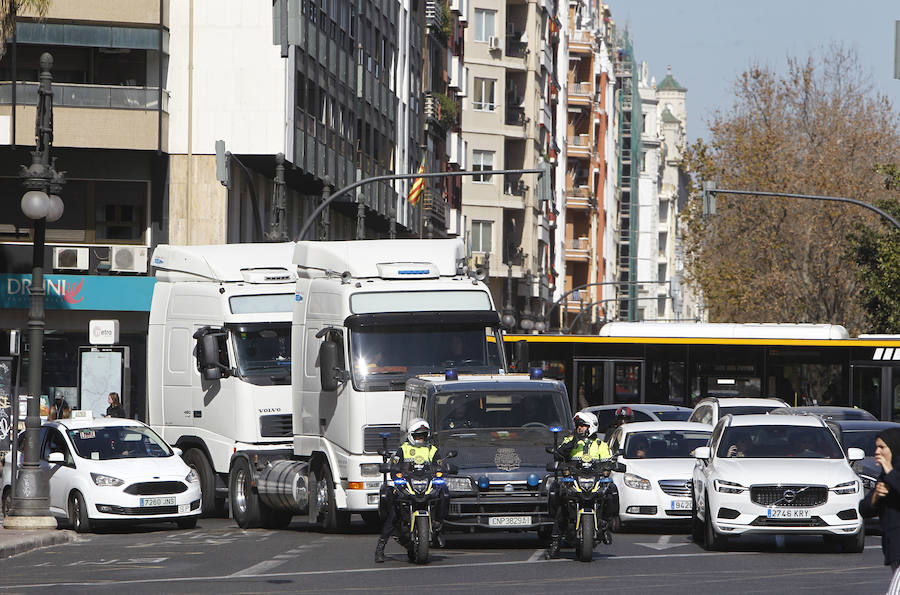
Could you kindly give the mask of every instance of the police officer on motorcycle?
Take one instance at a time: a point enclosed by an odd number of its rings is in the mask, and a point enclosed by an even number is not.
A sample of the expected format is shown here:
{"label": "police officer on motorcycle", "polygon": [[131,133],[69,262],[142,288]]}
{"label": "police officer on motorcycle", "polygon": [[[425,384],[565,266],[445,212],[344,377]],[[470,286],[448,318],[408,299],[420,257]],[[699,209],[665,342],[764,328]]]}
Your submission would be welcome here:
{"label": "police officer on motorcycle", "polygon": [[[611,454],[608,444],[599,438],[598,433],[599,423],[596,415],[590,412],[578,412],[574,417],[575,433],[564,440],[556,450],[556,456],[564,461],[583,460],[585,456],[595,461],[611,458]],[[550,507],[551,513],[554,517],[554,524],[551,536],[551,541],[546,553],[547,558],[555,559],[559,557],[559,551],[562,537],[568,526],[568,508],[563,500],[563,496],[558,483],[551,492],[550,501]],[[616,491],[609,499],[615,501],[604,507],[605,516],[609,519],[611,511],[618,515],[618,495]],[[603,542],[611,543],[608,527],[603,529]]]}
{"label": "police officer on motorcycle", "polygon": [[[438,449],[431,441],[431,432],[430,425],[423,419],[417,418],[412,421],[407,430],[407,439],[397,450],[390,459],[391,469],[391,476],[398,472],[404,472],[413,464],[431,463],[442,464],[442,459]],[[393,488],[382,489],[380,508],[383,512],[384,519],[380,536],[376,546],[375,555],[375,562],[380,563],[385,561],[384,549],[387,542],[393,532],[396,514],[393,498]],[[445,488],[434,514],[433,528],[436,535],[440,534],[443,520],[449,507],[449,493]]]}

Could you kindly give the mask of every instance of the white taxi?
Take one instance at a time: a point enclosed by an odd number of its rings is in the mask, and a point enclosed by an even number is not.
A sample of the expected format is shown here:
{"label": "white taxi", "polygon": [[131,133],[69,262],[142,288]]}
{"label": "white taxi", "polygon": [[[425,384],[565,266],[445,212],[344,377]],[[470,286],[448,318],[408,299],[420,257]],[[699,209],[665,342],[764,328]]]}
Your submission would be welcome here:
{"label": "white taxi", "polygon": [[693,474],[692,495],[694,503],[692,519],[693,537],[707,549],[719,549],[727,543],[728,538],[744,534],[816,534],[836,543],[846,552],[863,552],[865,534],[858,508],[863,493],[861,480],[851,467],[850,462],[863,459],[865,453],[859,448],[848,448],[846,455],[821,417],[805,415],[766,415],[724,416],[715,427],[709,446],[696,449],[695,456],[698,461]]}
{"label": "white taxi", "polygon": [[618,517],[613,519],[613,529],[620,532],[629,522],[640,521],[665,522],[689,520],[692,511],[690,484],[695,461],[693,453],[696,448],[706,446],[712,430],[708,424],[672,421],[656,421],[623,424],[608,437],[611,451],[625,467],[625,472],[614,472],[612,476],[619,492],[620,504]]}
{"label": "white taxi", "polygon": [[[40,465],[49,475],[49,507],[52,515],[66,522],[78,532],[89,532],[96,524],[118,522],[141,523],[173,520],[180,528],[194,528],[200,513],[201,490],[197,473],[184,463],[178,450],[172,448],[150,428],[139,421],[117,418],[87,418],[63,419],[43,422],[40,432]],[[5,509],[11,501],[10,466],[8,461],[3,467],[3,500]],[[21,434],[20,444],[25,442]]]}

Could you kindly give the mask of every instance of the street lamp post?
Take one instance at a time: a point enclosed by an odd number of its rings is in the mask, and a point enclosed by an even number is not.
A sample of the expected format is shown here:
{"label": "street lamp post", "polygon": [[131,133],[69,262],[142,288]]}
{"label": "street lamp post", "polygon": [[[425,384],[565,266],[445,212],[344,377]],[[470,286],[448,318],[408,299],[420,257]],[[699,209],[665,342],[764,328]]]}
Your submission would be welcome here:
{"label": "street lamp post", "polygon": [[51,161],[50,153],[53,133],[52,104],[52,57],[48,52],[40,56],[40,68],[36,124],[36,145],[30,166],[22,168],[21,174],[26,191],[21,200],[22,211],[33,223],[33,264],[28,321],[30,351],[29,368],[29,394],[27,402],[24,456],[18,475],[10,513],[4,519],[4,527],[10,529],[39,529],[56,528],[57,523],[49,513],[49,487],[48,478],[39,466],[40,398],[42,391],[43,336],[45,327],[43,266],[46,222],[57,221],[63,214],[63,203],[59,196],[64,180],[63,174],[55,169],[55,159]]}

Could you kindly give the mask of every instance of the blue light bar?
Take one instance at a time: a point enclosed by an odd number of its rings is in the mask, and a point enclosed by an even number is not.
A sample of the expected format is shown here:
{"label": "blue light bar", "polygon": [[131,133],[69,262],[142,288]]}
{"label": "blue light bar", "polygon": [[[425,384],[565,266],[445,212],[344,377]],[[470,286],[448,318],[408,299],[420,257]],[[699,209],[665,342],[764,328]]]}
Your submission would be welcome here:
{"label": "blue light bar", "polygon": [[529,376],[531,380],[541,380],[543,377],[543,369],[535,367],[530,369],[530,373]]}
{"label": "blue light bar", "polygon": [[562,431],[562,428],[559,426],[553,426],[548,429],[553,433],[558,433]]}
{"label": "blue light bar", "polygon": [[458,370],[451,368],[445,370],[445,380],[450,381],[454,381],[458,380]]}

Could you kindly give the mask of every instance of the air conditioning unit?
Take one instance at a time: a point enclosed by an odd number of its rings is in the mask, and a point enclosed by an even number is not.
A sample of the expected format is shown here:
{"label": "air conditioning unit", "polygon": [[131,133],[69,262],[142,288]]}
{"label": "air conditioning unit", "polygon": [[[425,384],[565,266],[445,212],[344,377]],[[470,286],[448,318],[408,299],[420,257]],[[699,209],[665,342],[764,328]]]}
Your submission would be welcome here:
{"label": "air conditioning unit", "polygon": [[52,268],[55,270],[71,270],[86,271],[89,267],[89,248],[85,247],[55,247],[53,250],[53,257]]}
{"label": "air conditioning unit", "polygon": [[110,270],[114,272],[137,273],[146,273],[148,269],[148,259],[147,248],[142,246],[110,246]]}
{"label": "air conditioning unit", "polygon": [[489,50],[501,50],[501,38],[494,36],[490,36],[488,39]]}

